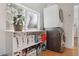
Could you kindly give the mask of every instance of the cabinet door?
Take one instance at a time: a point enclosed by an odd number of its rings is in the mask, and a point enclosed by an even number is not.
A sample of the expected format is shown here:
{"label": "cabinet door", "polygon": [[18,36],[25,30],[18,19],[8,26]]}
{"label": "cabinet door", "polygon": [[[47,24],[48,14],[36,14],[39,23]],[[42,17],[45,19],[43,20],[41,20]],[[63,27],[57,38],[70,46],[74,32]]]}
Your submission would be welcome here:
{"label": "cabinet door", "polygon": [[45,8],[44,9],[44,28],[59,27],[62,27],[62,24],[59,17],[59,6],[57,5],[52,5],[52,6]]}

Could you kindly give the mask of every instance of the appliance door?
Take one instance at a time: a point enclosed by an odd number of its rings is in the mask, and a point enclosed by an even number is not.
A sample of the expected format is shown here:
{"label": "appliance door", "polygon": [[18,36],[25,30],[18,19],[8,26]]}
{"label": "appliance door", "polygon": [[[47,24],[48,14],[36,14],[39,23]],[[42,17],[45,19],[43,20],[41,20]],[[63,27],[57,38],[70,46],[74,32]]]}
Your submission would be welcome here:
{"label": "appliance door", "polygon": [[61,39],[61,43],[60,52],[63,52],[64,51],[65,43],[65,34],[63,28],[59,27],[57,27],[56,28],[59,32],[61,37],[60,37]]}
{"label": "appliance door", "polygon": [[57,5],[52,5],[52,6],[45,8],[44,9],[44,28],[48,28],[57,27],[62,27],[62,26],[59,16],[59,6]]}
{"label": "appliance door", "polygon": [[60,52],[63,52],[65,47],[65,38],[64,31],[61,35],[61,43]]}
{"label": "appliance door", "polygon": [[61,38],[60,33],[56,30],[49,30],[51,31],[47,31],[47,49],[50,50],[58,52],[60,51],[61,43]]}

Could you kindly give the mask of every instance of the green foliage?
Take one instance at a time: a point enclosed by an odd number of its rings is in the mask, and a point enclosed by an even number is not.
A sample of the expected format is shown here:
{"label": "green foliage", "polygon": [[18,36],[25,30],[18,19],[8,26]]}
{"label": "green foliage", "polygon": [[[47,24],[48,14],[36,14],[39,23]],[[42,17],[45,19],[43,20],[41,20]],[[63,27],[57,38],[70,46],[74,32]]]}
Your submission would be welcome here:
{"label": "green foliage", "polygon": [[16,15],[18,16],[14,17],[13,18],[14,23],[12,24],[17,25],[23,25],[24,23],[24,17],[21,15]]}
{"label": "green foliage", "polygon": [[46,45],[44,44],[46,43],[42,42],[42,47]]}

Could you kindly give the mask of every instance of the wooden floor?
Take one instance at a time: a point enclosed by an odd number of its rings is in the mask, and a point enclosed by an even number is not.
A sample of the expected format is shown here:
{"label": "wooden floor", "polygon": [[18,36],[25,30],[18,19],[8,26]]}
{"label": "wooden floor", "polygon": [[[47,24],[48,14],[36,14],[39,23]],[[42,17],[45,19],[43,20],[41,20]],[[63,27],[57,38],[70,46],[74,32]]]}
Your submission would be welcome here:
{"label": "wooden floor", "polygon": [[39,54],[42,56],[77,56],[77,50],[75,49],[69,49],[65,48],[64,52],[62,53],[51,51],[49,50],[43,51]]}

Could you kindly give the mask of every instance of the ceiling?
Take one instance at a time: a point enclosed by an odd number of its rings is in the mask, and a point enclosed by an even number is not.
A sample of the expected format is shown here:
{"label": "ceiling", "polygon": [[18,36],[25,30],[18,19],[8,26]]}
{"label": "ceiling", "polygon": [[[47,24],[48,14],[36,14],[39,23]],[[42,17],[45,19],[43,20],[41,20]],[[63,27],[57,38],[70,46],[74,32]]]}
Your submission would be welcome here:
{"label": "ceiling", "polygon": [[79,3],[22,3],[23,5],[29,7],[33,9],[38,10],[41,8],[44,9],[42,8],[48,7],[52,5],[56,4],[60,6],[67,6],[65,7],[69,6],[73,6],[72,7],[76,5],[79,5]]}

